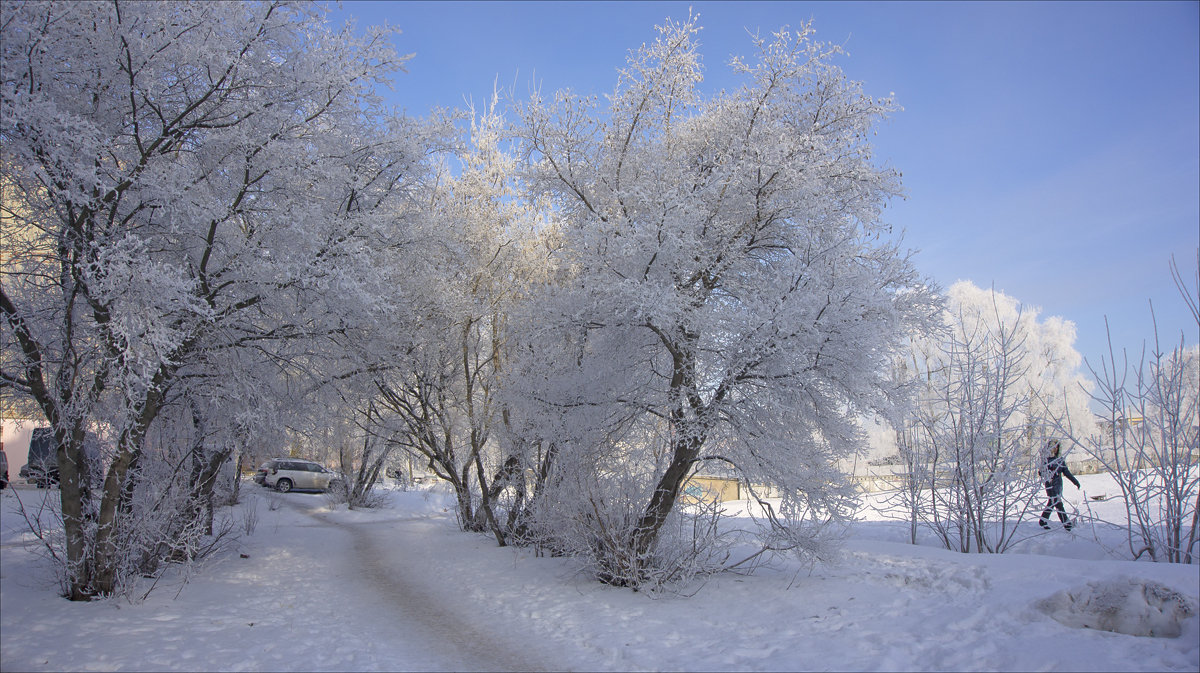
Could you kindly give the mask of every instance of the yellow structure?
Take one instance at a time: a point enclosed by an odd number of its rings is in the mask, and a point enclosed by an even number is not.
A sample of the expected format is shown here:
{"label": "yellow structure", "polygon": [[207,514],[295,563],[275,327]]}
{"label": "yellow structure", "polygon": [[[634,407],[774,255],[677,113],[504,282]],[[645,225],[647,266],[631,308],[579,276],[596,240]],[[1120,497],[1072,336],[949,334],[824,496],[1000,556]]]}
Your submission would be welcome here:
{"label": "yellow structure", "polygon": [[741,488],[739,480],[733,478],[705,476],[692,476],[683,486],[683,498],[685,502],[705,502],[709,503],[722,502],[741,499]]}

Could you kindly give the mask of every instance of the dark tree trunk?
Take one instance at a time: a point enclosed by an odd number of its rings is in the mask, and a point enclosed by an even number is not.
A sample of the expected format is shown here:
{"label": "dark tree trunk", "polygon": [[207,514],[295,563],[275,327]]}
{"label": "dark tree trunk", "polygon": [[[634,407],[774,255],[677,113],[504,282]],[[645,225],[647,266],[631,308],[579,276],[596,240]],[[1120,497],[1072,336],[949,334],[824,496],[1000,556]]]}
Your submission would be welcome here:
{"label": "dark tree trunk", "polygon": [[693,440],[676,442],[672,455],[672,461],[660,478],[648,503],[633,532],[632,547],[640,564],[645,561],[656,540],[663,525],[676,503],[683,484],[687,478],[698,454],[701,441]]}
{"label": "dark tree trunk", "polygon": [[672,338],[656,328],[657,333],[672,356],[673,366],[670,391],[675,404],[669,415],[671,431],[671,461],[658,483],[632,534],[631,548],[639,565],[647,563],[649,553],[656,543],[660,530],[674,507],[684,482],[697,458],[706,438],[703,427],[704,404],[696,391],[695,354],[698,335],[682,329]]}

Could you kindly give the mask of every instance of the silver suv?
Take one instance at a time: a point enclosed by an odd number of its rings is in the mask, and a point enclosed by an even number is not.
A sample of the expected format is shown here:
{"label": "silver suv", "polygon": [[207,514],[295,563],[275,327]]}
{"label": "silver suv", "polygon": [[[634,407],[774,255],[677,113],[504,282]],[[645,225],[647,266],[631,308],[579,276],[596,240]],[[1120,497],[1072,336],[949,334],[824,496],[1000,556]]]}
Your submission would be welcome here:
{"label": "silver suv", "polygon": [[329,470],[318,463],[306,460],[286,458],[272,459],[265,465],[267,472],[264,478],[263,485],[285,493],[292,490],[315,490],[324,491],[338,486],[342,478],[340,474]]}

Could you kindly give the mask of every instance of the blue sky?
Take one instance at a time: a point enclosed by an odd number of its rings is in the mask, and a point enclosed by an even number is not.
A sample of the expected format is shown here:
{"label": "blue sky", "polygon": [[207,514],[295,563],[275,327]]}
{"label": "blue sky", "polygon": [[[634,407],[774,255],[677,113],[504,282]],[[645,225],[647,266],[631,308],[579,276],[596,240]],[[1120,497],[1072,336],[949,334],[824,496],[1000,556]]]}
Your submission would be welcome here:
{"label": "blue sky", "polygon": [[387,23],[403,31],[394,40],[399,52],[416,54],[396,83],[391,102],[420,117],[436,105],[462,107],[466,98],[486,103],[496,79],[522,99],[536,86],[547,94],[561,88],[600,95],[611,91],[629,50],[655,38],[654,27],[668,17],[685,19],[690,8],[699,13],[707,88],[731,87],[727,65],[730,55],[753,53],[747,30],[764,33],[813,19],[818,40],[841,44],[847,53],[837,63],[872,96],[894,95],[904,109],[882,125],[875,143],[878,159],[902,170],[908,198],[890,203],[884,217],[903,231],[920,270],[945,287],[964,278],[1076,323],[1078,350],[1095,365],[1107,353],[1104,318],[1108,317],[1115,345],[1137,351],[1152,334],[1148,301],[1153,299],[1161,333],[1196,344],[1197,328],[1173,285],[1167,265],[1171,254],[1194,282],[1200,235],[1200,2],[1082,3],[662,2],[345,2],[329,16],[336,25],[353,15],[360,26]]}

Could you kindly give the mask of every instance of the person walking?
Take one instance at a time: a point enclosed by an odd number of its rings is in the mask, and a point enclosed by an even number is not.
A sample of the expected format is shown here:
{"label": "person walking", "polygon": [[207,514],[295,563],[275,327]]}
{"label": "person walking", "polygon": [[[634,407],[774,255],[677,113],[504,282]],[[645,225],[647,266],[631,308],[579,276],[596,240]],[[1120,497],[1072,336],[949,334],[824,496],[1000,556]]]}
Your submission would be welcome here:
{"label": "person walking", "polygon": [[1072,482],[1078,490],[1080,484],[1076,477],[1069,470],[1064,457],[1060,456],[1061,448],[1060,440],[1052,439],[1047,443],[1046,454],[1041,474],[1048,499],[1046,506],[1039,519],[1040,526],[1045,529],[1051,528],[1048,523],[1052,509],[1057,509],[1058,515],[1066,530],[1070,531],[1073,525],[1065,511],[1062,498],[1063,482],[1064,476]]}

